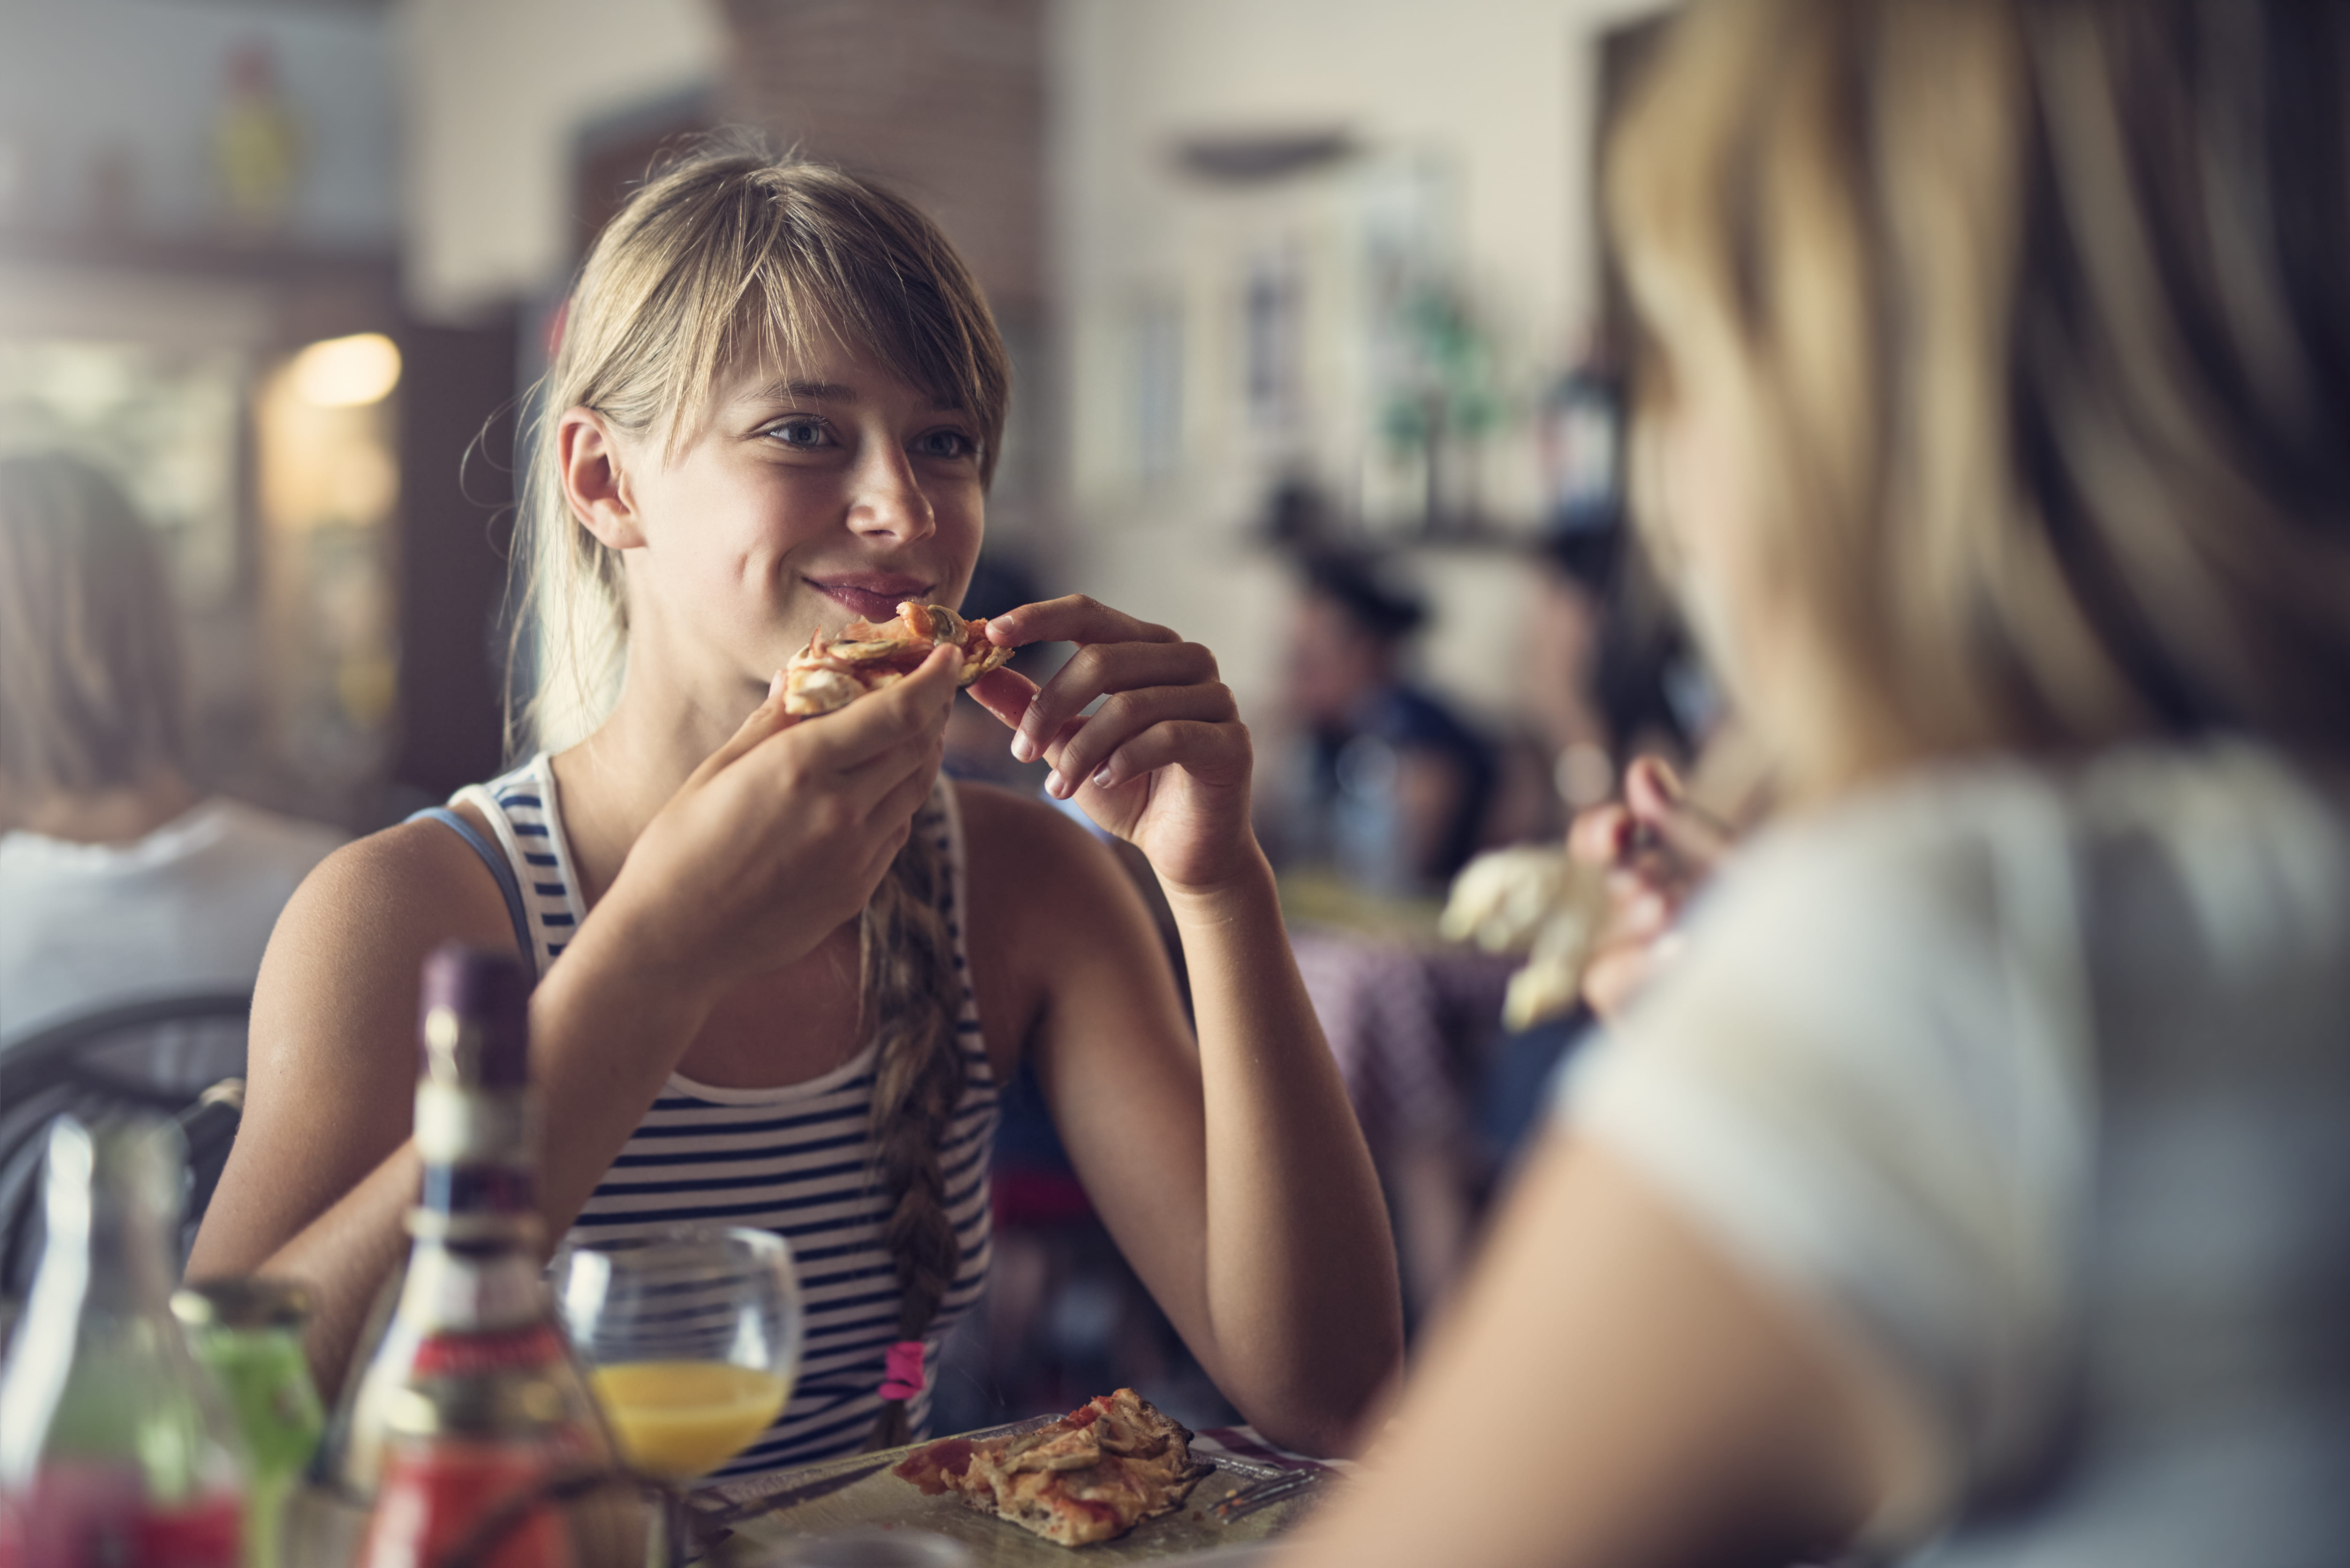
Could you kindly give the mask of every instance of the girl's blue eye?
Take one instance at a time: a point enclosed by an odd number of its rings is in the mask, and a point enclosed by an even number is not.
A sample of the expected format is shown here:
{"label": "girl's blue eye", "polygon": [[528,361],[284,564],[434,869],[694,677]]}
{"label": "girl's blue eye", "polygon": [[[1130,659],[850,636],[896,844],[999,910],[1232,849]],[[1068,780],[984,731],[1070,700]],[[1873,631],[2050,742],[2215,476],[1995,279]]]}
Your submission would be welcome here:
{"label": "girl's blue eye", "polygon": [[824,445],[826,433],[823,421],[813,419],[796,419],[782,421],[770,427],[765,433],[785,446],[813,448]]}
{"label": "girl's blue eye", "polygon": [[917,448],[921,455],[944,458],[959,458],[974,454],[977,443],[970,437],[960,431],[949,430],[929,431],[917,439]]}

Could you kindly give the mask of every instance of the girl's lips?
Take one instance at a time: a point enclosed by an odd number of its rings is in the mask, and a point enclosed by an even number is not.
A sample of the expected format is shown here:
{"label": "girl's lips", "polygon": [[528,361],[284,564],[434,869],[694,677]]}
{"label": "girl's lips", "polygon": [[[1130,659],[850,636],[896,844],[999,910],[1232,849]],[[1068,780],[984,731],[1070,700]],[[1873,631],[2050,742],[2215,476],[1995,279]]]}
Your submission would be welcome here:
{"label": "girl's lips", "polygon": [[878,623],[896,618],[898,604],[909,599],[922,599],[928,592],[928,585],[910,580],[894,583],[885,578],[865,581],[809,579],[813,587],[867,621]]}

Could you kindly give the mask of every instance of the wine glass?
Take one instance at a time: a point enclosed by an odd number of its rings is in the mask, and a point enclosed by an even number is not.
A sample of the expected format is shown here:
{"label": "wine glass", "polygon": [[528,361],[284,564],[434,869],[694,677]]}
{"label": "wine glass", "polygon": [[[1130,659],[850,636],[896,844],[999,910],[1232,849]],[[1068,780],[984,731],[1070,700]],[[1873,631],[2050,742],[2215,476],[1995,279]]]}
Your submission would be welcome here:
{"label": "wine glass", "polygon": [[691,1541],[685,1499],[687,1486],[743,1450],[772,1424],[786,1405],[799,1361],[804,1315],[789,1246],[780,1234],[744,1228],[679,1224],[639,1238],[572,1240],[549,1267],[555,1300],[628,1465],[660,1484],[668,1563],[687,1563]]}

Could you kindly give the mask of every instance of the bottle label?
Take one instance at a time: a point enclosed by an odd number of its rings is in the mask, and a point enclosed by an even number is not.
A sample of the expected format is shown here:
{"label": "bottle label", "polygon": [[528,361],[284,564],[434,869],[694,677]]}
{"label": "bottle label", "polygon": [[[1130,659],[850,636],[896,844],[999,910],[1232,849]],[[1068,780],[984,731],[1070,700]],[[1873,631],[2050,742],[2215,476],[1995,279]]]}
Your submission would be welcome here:
{"label": "bottle label", "polygon": [[383,1483],[369,1525],[360,1568],[432,1568],[497,1513],[510,1511],[515,1523],[478,1561],[486,1568],[573,1568],[561,1513],[554,1507],[527,1501],[554,1472],[561,1453],[536,1446],[443,1439],[397,1445],[387,1463]]}
{"label": "bottle label", "polygon": [[24,1494],[0,1500],[0,1568],[238,1568],[242,1546],[243,1504],[238,1495],[223,1492],[200,1497],[175,1507],[147,1501],[134,1467],[61,1462],[43,1465]]}
{"label": "bottle label", "polygon": [[566,1351],[562,1339],[550,1325],[538,1322],[508,1331],[476,1334],[439,1334],[429,1338],[419,1347],[411,1376],[417,1380],[445,1378],[478,1378],[516,1372],[533,1371],[562,1361]]}

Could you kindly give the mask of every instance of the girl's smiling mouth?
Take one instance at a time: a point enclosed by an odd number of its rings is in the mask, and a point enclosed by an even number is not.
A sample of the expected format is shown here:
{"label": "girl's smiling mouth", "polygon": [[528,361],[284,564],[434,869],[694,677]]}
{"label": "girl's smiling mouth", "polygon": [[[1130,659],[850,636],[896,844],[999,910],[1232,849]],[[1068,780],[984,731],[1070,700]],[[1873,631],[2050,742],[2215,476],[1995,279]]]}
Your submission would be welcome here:
{"label": "girl's smiling mouth", "polygon": [[897,574],[869,573],[805,578],[812,587],[868,621],[879,622],[895,618],[899,602],[910,599],[928,602],[932,585],[925,579]]}

